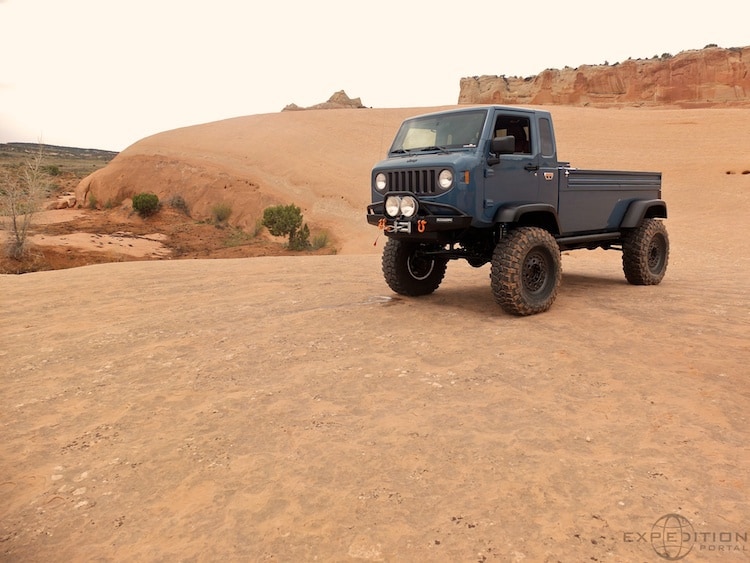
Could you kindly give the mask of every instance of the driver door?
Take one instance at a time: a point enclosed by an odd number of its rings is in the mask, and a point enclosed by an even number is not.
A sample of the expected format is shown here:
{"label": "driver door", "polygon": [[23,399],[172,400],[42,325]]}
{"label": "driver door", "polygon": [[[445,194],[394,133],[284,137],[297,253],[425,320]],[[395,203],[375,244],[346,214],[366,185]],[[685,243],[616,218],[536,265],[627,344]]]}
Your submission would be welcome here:
{"label": "driver door", "polygon": [[501,206],[508,203],[537,202],[539,194],[539,155],[534,152],[535,143],[531,136],[532,132],[530,119],[524,114],[499,113],[495,120],[495,126],[492,132],[493,137],[512,135],[515,137],[515,153],[499,155],[499,163],[485,167],[484,182],[484,211],[486,221],[492,221],[497,210]]}

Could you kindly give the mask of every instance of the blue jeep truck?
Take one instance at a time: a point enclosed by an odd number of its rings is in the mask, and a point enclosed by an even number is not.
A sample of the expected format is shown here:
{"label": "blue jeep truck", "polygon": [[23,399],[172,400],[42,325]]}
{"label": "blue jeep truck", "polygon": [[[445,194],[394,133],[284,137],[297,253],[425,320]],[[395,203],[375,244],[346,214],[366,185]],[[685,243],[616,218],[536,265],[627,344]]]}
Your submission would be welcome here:
{"label": "blue jeep truck", "polygon": [[660,283],[666,272],[670,245],[663,221],[667,216],[666,204],[661,198],[661,173],[590,170],[577,169],[559,161],[551,115],[548,111],[491,105],[474,106],[413,117],[403,122],[385,159],[374,166],[371,175],[372,202],[367,209],[367,222],[382,229],[387,238],[382,257],[382,270],[388,286],[399,295],[416,296],[430,294],[440,286],[449,260],[464,259],[475,268],[491,263],[490,283],[494,299],[505,311],[518,315],[530,315],[548,310],[556,298],[561,279],[561,250],[605,248],[621,250],[624,275],[630,284],[653,285]]}

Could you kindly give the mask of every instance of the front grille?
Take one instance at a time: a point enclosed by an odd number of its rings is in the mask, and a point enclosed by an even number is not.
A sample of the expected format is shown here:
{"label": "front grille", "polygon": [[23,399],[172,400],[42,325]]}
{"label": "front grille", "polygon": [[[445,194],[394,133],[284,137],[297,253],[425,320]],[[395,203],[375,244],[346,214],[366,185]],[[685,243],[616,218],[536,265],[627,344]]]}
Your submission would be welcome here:
{"label": "front grille", "polygon": [[408,169],[410,170],[391,171],[386,173],[389,191],[407,191],[416,194],[435,194],[436,190],[438,173],[438,169]]}

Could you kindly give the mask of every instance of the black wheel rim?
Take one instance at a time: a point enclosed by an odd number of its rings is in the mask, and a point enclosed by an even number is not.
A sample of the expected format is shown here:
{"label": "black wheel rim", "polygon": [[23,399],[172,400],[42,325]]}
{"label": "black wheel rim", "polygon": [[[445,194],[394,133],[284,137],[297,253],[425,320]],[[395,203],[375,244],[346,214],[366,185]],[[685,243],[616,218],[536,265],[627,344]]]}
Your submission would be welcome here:
{"label": "black wheel rim", "polygon": [[407,263],[408,271],[413,278],[417,280],[423,280],[429,277],[434,268],[434,259],[428,259],[421,256],[411,256]]}
{"label": "black wheel rim", "polygon": [[524,289],[528,292],[534,294],[541,292],[545,289],[549,277],[550,267],[550,259],[547,254],[539,250],[534,250],[528,254],[523,264],[522,279]]}
{"label": "black wheel rim", "polygon": [[663,266],[666,246],[666,242],[662,236],[655,236],[650,242],[648,250],[648,267],[651,272],[656,274],[660,273]]}

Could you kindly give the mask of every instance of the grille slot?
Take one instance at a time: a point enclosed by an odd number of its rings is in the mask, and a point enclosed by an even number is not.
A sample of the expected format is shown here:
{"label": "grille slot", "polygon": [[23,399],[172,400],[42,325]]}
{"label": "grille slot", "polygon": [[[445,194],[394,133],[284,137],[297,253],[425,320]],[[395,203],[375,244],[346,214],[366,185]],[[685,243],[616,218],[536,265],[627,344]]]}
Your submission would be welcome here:
{"label": "grille slot", "polygon": [[436,188],[438,170],[435,169],[410,169],[406,170],[392,171],[387,172],[388,187],[390,191],[407,191],[416,194],[436,194]]}

